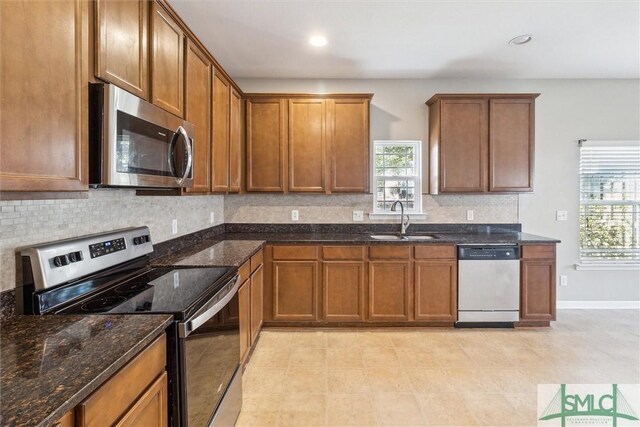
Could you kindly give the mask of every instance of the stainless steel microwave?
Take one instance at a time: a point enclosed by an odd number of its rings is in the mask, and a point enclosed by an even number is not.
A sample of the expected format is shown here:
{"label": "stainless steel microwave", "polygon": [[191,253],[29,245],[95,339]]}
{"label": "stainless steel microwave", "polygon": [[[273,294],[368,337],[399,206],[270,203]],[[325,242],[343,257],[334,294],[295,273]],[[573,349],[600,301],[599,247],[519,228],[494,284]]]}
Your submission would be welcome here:
{"label": "stainless steel microwave", "polygon": [[111,84],[90,84],[89,152],[90,162],[90,186],[98,187],[180,188],[193,186],[193,144],[194,126],[150,103]]}

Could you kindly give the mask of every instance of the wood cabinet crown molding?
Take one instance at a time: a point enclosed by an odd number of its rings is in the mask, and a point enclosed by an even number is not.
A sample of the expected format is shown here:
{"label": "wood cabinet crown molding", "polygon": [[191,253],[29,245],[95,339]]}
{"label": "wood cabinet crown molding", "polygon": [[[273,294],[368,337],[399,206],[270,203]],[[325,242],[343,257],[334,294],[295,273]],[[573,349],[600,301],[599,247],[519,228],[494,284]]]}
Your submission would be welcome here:
{"label": "wood cabinet crown molding", "polygon": [[371,100],[375,94],[371,93],[245,93],[244,96],[249,99],[266,98],[297,98],[335,99],[358,98]]}
{"label": "wood cabinet crown molding", "polygon": [[430,106],[438,100],[447,99],[499,99],[530,98],[535,99],[541,95],[540,93],[438,93],[433,95],[430,99],[425,102],[426,106]]}

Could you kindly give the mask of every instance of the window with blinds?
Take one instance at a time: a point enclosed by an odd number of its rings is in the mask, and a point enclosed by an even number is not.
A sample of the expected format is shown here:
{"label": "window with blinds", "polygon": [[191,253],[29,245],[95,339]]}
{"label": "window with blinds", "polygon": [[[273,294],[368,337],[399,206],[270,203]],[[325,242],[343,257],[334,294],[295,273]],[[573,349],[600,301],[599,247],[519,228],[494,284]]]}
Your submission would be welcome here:
{"label": "window with blinds", "polygon": [[374,197],[374,212],[379,213],[390,212],[391,205],[397,200],[403,201],[406,213],[421,213],[421,166],[420,141],[374,141],[374,160],[373,181],[375,186]]}
{"label": "window with blinds", "polygon": [[638,263],[640,259],[640,141],[581,141],[580,148],[580,263]]}

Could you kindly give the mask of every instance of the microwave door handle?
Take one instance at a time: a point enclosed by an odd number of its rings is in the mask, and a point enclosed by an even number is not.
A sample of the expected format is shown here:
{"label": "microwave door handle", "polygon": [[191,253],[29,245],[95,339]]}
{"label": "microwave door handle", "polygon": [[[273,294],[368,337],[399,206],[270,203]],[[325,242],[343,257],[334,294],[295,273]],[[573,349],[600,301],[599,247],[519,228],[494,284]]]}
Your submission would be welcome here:
{"label": "microwave door handle", "polygon": [[175,155],[174,151],[174,147],[176,143],[178,136],[178,132],[174,133],[172,137],[168,147],[168,151],[167,160],[170,174],[175,177],[174,159]]}
{"label": "microwave door handle", "polygon": [[189,319],[178,325],[178,333],[180,338],[186,338],[194,331],[205,323],[219,313],[236,294],[240,285],[238,274],[229,281],[234,283],[233,287],[218,301],[214,302],[215,297],[205,303],[201,309]]}
{"label": "microwave door handle", "polygon": [[187,154],[187,164],[184,173],[182,177],[178,183],[181,188],[184,181],[189,174],[192,167],[193,161],[193,154],[189,136],[183,126],[179,126],[175,135],[180,134],[182,137],[184,147]]}

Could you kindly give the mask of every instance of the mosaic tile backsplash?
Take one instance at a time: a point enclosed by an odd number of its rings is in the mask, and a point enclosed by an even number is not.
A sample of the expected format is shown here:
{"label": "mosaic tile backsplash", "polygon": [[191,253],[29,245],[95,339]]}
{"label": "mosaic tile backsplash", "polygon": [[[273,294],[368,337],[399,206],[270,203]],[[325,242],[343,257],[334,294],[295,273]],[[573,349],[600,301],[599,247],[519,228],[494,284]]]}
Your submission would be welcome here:
{"label": "mosaic tile backsplash", "polygon": [[[14,288],[16,284],[16,250],[21,247],[30,246],[35,244],[128,227],[145,225],[149,226],[154,243],[159,242],[206,228],[224,222],[224,196],[135,196],[135,190],[123,189],[90,189],[88,199],[0,201],[0,291]],[[178,234],[172,236],[171,223],[174,218],[178,218]],[[210,212],[214,212],[214,223],[210,223]]]}

